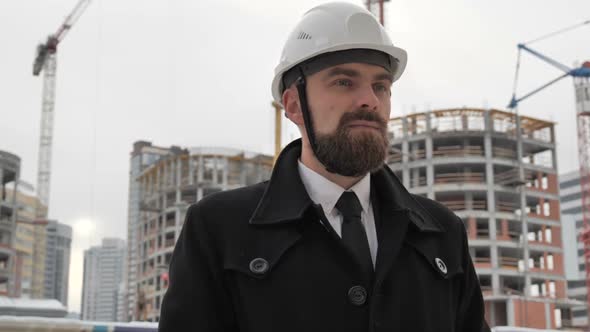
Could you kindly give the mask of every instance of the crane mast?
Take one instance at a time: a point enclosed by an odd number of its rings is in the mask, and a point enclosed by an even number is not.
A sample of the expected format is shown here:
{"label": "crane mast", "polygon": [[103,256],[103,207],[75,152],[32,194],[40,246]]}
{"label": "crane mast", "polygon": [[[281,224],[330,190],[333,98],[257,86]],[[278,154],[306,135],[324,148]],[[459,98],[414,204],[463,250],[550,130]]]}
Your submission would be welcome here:
{"label": "crane mast", "polygon": [[50,179],[51,169],[51,161],[53,134],[53,123],[55,99],[56,67],[57,67],[56,54],[51,53],[46,56],[43,68],[44,73],[42,99],[42,108],[40,134],[38,162],[37,185],[38,206],[36,208],[36,218],[47,218],[49,198]]}
{"label": "crane mast", "polygon": [[45,219],[48,215],[51,169],[51,165],[53,132],[55,97],[56,76],[57,62],[57,47],[89,4],[91,0],[79,0],[75,8],[66,18],[55,34],[49,36],[44,44],[38,45],[36,57],[33,66],[33,75],[37,76],[43,71],[43,81],[42,106],[38,161],[37,186],[37,192],[38,200],[35,214],[37,218]]}
{"label": "crane mast", "polygon": [[[588,296],[588,290],[590,290],[590,81],[588,76],[586,77],[574,77],[574,84],[576,100],[576,111],[578,135],[579,164],[580,170],[580,183],[582,195],[582,213],[584,226],[580,235],[583,245],[586,270],[587,303],[590,316],[590,296]],[[586,62],[583,67],[587,67],[590,72],[590,62]]]}
{"label": "crane mast", "polygon": [[385,2],[389,2],[391,0],[366,0],[365,4],[367,9],[374,15],[378,18],[381,25],[385,26],[384,17],[385,16],[384,11],[384,4]]}

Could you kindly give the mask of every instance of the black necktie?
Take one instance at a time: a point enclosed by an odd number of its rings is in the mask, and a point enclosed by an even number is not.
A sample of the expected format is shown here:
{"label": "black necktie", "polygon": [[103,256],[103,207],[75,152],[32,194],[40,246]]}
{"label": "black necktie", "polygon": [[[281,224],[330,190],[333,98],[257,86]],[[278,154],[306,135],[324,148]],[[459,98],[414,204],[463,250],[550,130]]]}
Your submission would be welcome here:
{"label": "black necktie", "polygon": [[342,231],[341,235],[344,245],[349,248],[354,255],[361,267],[363,271],[368,278],[372,279],[373,269],[373,265],[369,245],[364,226],[361,221],[361,217],[362,207],[357,196],[354,192],[344,192],[336,203],[336,207],[343,216]]}

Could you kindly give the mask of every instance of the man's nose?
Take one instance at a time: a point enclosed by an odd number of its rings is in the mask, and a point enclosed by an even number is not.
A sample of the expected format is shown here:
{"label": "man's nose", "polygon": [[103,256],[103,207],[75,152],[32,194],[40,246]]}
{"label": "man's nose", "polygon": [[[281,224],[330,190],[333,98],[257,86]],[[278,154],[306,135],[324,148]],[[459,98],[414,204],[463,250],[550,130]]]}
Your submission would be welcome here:
{"label": "man's nose", "polygon": [[361,88],[357,90],[357,107],[359,108],[371,110],[376,111],[380,102],[380,101],[373,88],[370,84]]}

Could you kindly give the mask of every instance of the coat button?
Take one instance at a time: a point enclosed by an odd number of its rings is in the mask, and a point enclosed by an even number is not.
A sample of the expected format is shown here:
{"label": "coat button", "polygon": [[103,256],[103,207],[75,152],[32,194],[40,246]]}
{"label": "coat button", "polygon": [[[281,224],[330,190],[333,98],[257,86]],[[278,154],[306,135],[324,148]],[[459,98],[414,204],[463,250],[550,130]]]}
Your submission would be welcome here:
{"label": "coat button", "polygon": [[435,262],[440,271],[445,275],[447,274],[447,269],[446,265],[439,257],[435,258]]}
{"label": "coat button", "polygon": [[249,265],[250,271],[256,274],[264,274],[268,271],[269,267],[268,263],[265,259],[261,258],[256,258],[251,261]]}
{"label": "coat button", "polygon": [[354,286],[349,289],[348,294],[348,298],[351,304],[358,306],[361,306],[366,302],[367,298],[367,292],[364,287],[360,286]]}

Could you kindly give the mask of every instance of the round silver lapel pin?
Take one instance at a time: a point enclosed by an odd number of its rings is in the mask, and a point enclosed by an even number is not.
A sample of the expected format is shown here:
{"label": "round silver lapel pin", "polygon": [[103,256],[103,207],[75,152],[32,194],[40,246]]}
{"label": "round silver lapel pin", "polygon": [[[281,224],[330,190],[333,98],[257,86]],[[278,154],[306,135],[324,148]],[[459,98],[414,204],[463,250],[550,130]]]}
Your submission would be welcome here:
{"label": "round silver lapel pin", "polygon": [[439,257],[435,258],[435,262],[440,271],[444,274],[447,274],[447,268],[445,264]]}

